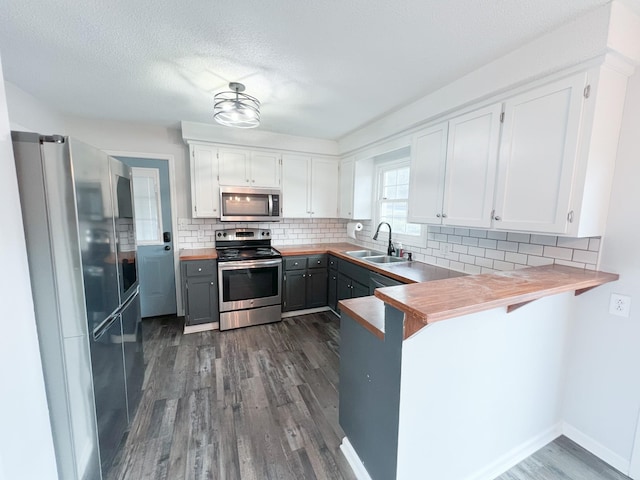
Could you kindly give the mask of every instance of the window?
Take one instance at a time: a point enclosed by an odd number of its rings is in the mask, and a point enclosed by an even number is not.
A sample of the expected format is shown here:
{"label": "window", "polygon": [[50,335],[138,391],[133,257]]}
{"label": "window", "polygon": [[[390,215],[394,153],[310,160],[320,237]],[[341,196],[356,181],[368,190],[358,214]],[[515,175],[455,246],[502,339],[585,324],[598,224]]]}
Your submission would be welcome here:
{"label": "window", "polygon": [[138,245],[155,245],[163,243],[162,234],[162,219],[161,210],[159,176],[158,169],[150,168],[137,168],[132,168],[133,189],[136,233],[136,241]]}
{"label": "window", "polygon": [[378,222],[387,222],[391,225],[393,234],[391,239],[415,245],[422,243],[423,230],[420,224],[411,223],[407,222],[410,173],[410,162],[407,158],[397,161],[379,163],[377,171],[378,184],[377,195],[377,212]]}

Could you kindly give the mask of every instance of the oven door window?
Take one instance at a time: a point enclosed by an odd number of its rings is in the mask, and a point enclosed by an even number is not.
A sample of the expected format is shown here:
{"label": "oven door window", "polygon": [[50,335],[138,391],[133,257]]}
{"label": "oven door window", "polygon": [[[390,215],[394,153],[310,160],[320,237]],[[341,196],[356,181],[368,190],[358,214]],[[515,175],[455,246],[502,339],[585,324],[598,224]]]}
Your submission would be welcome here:
{"label": "oven door window", "polygon": [[242,194],[222,193],[222,207],[223,215],[228,216],[269,216],[269,194]]}
{"label": "oven door window", "polygon": [[274,297],[279,295],[279,270],[277,266],[270,266],[268,267],[254,267],[243,269],[226,270],[222,272],[222,290],[223,302],[237,302],[247,300]]}

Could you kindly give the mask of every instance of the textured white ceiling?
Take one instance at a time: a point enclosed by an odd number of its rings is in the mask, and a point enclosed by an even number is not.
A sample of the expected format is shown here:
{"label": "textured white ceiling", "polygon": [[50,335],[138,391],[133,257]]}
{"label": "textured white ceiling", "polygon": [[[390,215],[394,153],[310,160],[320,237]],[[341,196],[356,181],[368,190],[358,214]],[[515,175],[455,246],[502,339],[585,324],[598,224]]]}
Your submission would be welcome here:
{"label": "textured white ceiling", "polygon": [[391,110],[408,103],[604,3],[609,0],[194,0],[187,2],[164,0],[113,0],[105,2],[70,0],[4,0],[0,20],[0,42],[5,78],[64,114],[163,125],[176,125],[181,120],[212,123],[212,96],[232,81],[244,82],[248,93],[259,98],[263,103],[261,129],[295,135],[336,139]]}

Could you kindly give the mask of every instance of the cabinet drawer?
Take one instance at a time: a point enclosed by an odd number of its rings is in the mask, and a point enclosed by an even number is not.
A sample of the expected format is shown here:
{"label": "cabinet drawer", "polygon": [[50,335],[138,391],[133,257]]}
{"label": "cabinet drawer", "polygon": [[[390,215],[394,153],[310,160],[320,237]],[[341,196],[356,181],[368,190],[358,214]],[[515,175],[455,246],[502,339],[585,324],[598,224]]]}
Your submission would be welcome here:
{"label": "cabinet drawer", "polygon": [[207,276],[215,275],[216,271],[216,266],[215,261],[211,260],[206,261],[185,261],[186,269],[186,276],[202,276],[209,275]]}
{"label": "cabinet drawer", "polygon": [[291,257],[284,259],[284,267],[285,271],[298,270],[302,270],[306,269],[307,265],[307,257]]}
{"label": "cabinet drawer", "polygon": [[310,255],[307,260],[308,262],[307,264],[308,268],[326,268],[328,263],[327,259],[327,255],[323,254],[318,254],[320,255]]}

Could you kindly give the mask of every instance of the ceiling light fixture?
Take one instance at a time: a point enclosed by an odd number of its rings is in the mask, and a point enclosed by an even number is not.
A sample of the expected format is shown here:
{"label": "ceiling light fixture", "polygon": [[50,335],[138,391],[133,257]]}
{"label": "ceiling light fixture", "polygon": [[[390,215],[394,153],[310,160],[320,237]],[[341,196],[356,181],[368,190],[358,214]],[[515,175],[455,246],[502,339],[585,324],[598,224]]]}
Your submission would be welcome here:
{"label": "ceiling light fixture", "polygon": [[226,91],[218,93],[214,97],[214,119],[222,125],[239,128],[254,128],[258,126],[260,122],[260,102],[256,98],[241,92],[245,90],[243,83],[231,82],[228,87],[233,91]]}

